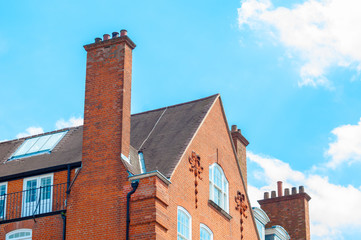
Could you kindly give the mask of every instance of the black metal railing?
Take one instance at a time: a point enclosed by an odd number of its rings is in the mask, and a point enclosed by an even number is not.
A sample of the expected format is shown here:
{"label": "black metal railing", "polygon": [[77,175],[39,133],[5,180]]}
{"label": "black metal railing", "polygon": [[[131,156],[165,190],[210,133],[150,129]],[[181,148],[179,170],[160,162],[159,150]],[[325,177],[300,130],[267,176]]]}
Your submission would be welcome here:
{"label": "black metal railing", "polygon": [[41,214],[49,213],[64,210],[66,209],[66,197],[67,183],[62,183],[60,184],[44,186],[37,188],[33,188],[26,190],[18,192],[0,195],[0,221],[6,221],[21,218],[34,216]]}

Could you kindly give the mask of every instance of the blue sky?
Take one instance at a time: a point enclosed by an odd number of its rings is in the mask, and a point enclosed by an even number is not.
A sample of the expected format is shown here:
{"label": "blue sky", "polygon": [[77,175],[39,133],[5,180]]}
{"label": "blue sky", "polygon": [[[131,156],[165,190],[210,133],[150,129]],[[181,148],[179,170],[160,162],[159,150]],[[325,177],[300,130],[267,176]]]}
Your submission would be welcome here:
{"label": "blue sky", "polygon": [[357,239],[361,232],[361,211],[357,209],[361,198],[361,178],[357,176],[361,169],[361,75],[361,31],[354,24],[361,21],[358,11],[361,6],[357,0],[301,1],[267,0],[222,1],[216,0],[196,1],[68,1],[7,1],[0,4],[0,140],[13,139],[17,137],[81,123],[83,111],[86,53],[82,46],[107,33],[127,28],[128,34],[137,45],[133,53],[132,113],[135,113],[200,98],[217,93],[221,94],[229,125],[237,124],[249,141],[249,183],[252,202],[261,197],[263,191],[274,190],[277,180],[283,180],[286,186],[304,185],[311,198],[312,239]]}

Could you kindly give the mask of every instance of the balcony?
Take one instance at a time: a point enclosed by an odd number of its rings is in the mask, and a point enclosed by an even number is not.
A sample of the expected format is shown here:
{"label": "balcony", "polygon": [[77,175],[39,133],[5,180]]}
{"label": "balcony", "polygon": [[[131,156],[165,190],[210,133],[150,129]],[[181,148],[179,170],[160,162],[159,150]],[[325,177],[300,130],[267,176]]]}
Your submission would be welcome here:
{"label": "balcony", "polygon": [[0,195],[0,224],[15,221],[43,216],[48,215],[62,211],[66,209],[66,197],[67,183],[62,183],[60,184],[43,186],[38,188],[30,188],[30,189],[18,192]]}

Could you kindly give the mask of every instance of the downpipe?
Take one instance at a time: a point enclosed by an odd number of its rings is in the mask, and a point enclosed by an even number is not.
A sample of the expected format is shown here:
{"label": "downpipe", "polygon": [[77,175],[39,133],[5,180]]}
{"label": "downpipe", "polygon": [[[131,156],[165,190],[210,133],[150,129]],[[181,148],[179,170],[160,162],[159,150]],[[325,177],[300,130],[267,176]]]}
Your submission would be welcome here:
{"label": "downpipe", "polygon": [[126,240],[129,240],[129,234],[130,218],[130,203],[131,195],[136,191],[139,184],[139,182],[137,181],[135,181],[131,183],[132,190],[127,194],[127,205],[126,222]]}

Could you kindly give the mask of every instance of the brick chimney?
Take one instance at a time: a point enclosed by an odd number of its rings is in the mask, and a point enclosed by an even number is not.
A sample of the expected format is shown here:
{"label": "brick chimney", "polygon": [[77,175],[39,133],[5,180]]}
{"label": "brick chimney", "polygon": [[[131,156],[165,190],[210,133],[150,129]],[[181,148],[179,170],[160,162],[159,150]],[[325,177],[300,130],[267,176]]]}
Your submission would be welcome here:
{"label": "brick chimney", "polygon": [[269,198],[269,193],[267,192],[264,193],[264,199],[258,201],[261,207],[266,213],[270,219],[270,222],[265,226],[268,228],[276,225],[280,225],[287,231],[290,236],[292,240],[310,240],[310,230],[309,207],[308,203],[311,198],[308,194],[304,192],[304,187],[302,186],[299,187],[299,191],[297,194],[297,188],[293,187],[291,195],[288,188],[284,190],[284,196],[282,193],[282,181],[277,182],[278,188],[278,196],[276,196],[275,191],[272,191],[271,198]]}
{"label": "brick chimney", "polygon": [[113,33],[111,38],[109,34],[104,34],[103,39],[97,37],[94,43],[83,46],[87,52],[86,80],[82,158],[82,168],[71,190],[68,201],[67,232],[67,239],[121,239],[125,232],[125,218],[126,208],[124,204],[126,196],[125,186],[129,185],[127,178],[127,173],[121,159],[127,160],[129,156],[130,142],[130,115],[131,93],[132,53],[135,45],[127,35],[126,29],[119,33]]}
{"label": "brick chimney", "polygon": [[241,134],[241,130],[237,128],[237,125],[232,125],[231,132],[232,138],[237,154],[238,159],[242,174],[244,182],[245,182],[245,186],[247,189],[247,166],[246,151],[246,147],[247,147],[249,143],[245,137]]}

